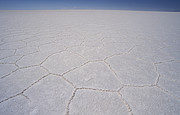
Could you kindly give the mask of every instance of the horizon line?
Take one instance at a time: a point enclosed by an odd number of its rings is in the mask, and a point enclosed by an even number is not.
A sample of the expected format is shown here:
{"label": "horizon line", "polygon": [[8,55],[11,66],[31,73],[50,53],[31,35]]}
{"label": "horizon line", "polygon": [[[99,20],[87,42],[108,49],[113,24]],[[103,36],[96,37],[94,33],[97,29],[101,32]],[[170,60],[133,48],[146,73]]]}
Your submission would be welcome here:
{"label": "horizon line", "polygon": [[66,10],[64,11],[69,10],[73,10],[77,11],[78,10],[95,10],[99,11],[106,10],[121,11],[143,11],[158,12],[180,12],[180,10],[155,10],[151,9],[141,10],[136,9],[138,10],[133,9],[135,10],[129,9],[0,9],[0,11],[53,11],[57,10],[55,11],[62,10],[60,11]]}

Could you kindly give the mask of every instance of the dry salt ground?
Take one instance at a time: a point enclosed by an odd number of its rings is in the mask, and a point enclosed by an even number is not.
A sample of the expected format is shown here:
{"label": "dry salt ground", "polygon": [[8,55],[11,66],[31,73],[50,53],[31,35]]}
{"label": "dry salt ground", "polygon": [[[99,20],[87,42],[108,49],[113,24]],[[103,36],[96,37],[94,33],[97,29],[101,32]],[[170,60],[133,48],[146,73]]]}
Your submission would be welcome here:
{"label": "dry salt ground", "polygon": [[51,11],[0,11],[0,115],[133,115],[180,115],[180,12],[158,12],[140,11],[80,10],[53,10]]}

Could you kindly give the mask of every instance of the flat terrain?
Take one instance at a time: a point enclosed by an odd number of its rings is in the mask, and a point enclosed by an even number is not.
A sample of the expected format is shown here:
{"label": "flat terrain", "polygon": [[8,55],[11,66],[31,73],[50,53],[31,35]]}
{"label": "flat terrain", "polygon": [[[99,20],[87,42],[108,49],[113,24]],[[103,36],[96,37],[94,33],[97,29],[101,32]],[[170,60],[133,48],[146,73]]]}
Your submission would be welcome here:
{"label": "flat terrain", "polygon": [[137,11],[83,10],[55,10],[53,11],[0,11],[0,115],[133,115],[180,115],[180,13],[176,12],[153,12]]}

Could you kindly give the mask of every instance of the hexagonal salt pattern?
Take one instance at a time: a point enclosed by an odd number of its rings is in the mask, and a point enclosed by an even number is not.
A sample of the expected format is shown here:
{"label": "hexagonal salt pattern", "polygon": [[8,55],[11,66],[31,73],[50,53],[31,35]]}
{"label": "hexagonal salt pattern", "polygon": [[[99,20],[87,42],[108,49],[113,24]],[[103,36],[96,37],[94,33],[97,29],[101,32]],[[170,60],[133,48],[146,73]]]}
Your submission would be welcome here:
{"label": "hexagonal salt pattern", "polygon": [[107,43],[99,42],[104,45],[98,46],[88,46],[87,44],[80,46],[73,47],[68,49],[68,51],[71,51],[79,54],[83,56],[87,59],[91,61],[100,60],[102,60],[108,57],[113,55],[114,54],[126,53],[132,46],[132,44],[128,43],[121,42],[111,43]]}
{"label": "hexagonal salt pattern", "polygon": [[120,92],[131,108],[134,115],[145,115],[143,114],[150,115],[156,115],[163,114],[161,115],[168,114],[166,115],[170,114],[177,115],[180,113],[179,105],[180,107],[180,100],[178,100],[172,96],[168,94],[167,93],[160,90],[159,88],[155,87],[142,87],[136,88],[130,87],[132,88],[125,88],[120,91]]}
{"label": "hexagonal salt pattern", "polygon": [[116,115],[122,114],[124,115],[128,115],[128,112],[126,107],[122,101],[121,102],[120,97],[118,97],[117,93],[110,93],[100,92],[92,90],[78,90],[75,95],[72,101],[71,102],[69,110],[70,110],[69,114],[74,115],[91,115],[89,114],[98,115],[107,115],[111,114]]}
{"label": "hexagonal salt pattern", "polygon": [[0,45],[0,49],[18,49],[26,47],[26,43],[22,41],[16,41],[18,42],[14,42],[6,43],[2,45]]}
{"label": "hexagonal salt pattern", "polygon": [[59,74],[61,75],[77,67],[82,65],[88,61],[79,55],[65,51],[62,52],[58,53],[53,55],[46,60],[42,65],[48,69],[51,73]]}
{"label": "hexagonal salt pattern", "polygon": [[116,90],[122,86],[122,84],[118,80],[113,74],[110,70],[105,64],[104,62],[91,62],[84,65],[85,66],[79,67],[80,68],[73,70],[75,71],[70,72],[63,76],[67,79],[72,82],[78,87],[84,87],[100,89],[105,89]]}
{"label": "hexagonal salt pattern", "polygon": [[23,56],[21,59],[16,62],[17,65],[21,67],[25,67],[37,65],[40,65],[50,54],[46,52],[38,52],[28,55]]}
{"label": "hexagonal salt pattern", "polygon": [[0,63],[5,64],[7,63],[12,64],[14,63],[15,64],[18,60],[22,58],[22,56],[10,56],[8,57],[7,57],[3,59],[0,60]]}
{"label": "hexagonal salt pattern", "polygon": [[30,107],[29,100],[25,99],[27,98],[21,95],[20,95],[16,97],[15,97],[11,99],[10,99],[2,104],[0,104],[0,114],[3,115],[25,115],[30,114],[34,114],[36,113],[32,111],[34,111],[33,108]]}
{"label": "hexagonal salt pattern", "polygon": [[29,67],[31,68],[26,68],[18,70],[9,75],[2,79],[0,79],[0,92],[4,92],[0,95],[0,102],[1,102],[16,95],[20,93],[42,77],[46,75],[48,73],[45,70],[39,67]]}
{"label": "hexagonal salt pattern", "polygon": [[0,64],[0,70],[1,70],[0,74],[0,78],[3,78],[9,75],[13,72],[17,70],[17,67],[15,65],[11,64]]}
{"label": "hexagonal salt pattern", "polygon": [[157,75],[157,74],[154,67],[152,62],[147,62],[149,61],[139,58],[141,57],[135,56],[131,56],[131,54],[125,54],[127,55],[123,55],[115,56],[111,58],[107,59],[107,61],[115,72],[116,72],[118,77],[122,82],[123,84],[132,85],[151,85],[155,82]]}
{"label": "hexagonal salt pattern", "polygon": [[0,50],[0,59],[3,59],[10,56],[13,56],[15,52],[15,50],[10,50],[2,49],[4,50]]}
{"label": "hexagonal salt pattern", "polygon": [[179,115],[180,111],[180,76],[180,59],[180,47],[180,31],[179,27],[180,23],[180,12],[156,12],[140,11],[96,10],[67,10],[39,11],[35,11],[0,11],[0,104],[0,115],[93,115],[171,115]]}
{"label": "hexagonal salt pattern", "polygon": [[180,70],[179,72],[180,68],[180,62],[172,61],[174,62],[169,62],[158,64],[157,63],[158,72],[160,75],[160,76],[159,80],[158,85],[174,95],[176,95],[180,100],[180,88],[179,90],[180,84],[180,78],[179,80]]}
{"label": "hexagonal salt pattern", "polygon": [[65,114],[66,106],[69,99],[72,93],[73,89],[67,82],[62,79],[57,77],[58,76],[49,75],[44,79],[39,82],[34,86],[25,92],[24,94],[28,96],[30,100],[29,104],[33,109],[34,112],[35,110],[35,114],[50,115],[50,114],[52,115]]}

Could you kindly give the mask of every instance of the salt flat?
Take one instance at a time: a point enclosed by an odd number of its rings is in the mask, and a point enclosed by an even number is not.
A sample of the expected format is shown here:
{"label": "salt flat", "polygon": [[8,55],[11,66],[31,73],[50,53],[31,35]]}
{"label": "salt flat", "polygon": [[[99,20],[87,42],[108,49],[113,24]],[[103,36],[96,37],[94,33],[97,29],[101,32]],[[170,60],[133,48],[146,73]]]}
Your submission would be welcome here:
{"label": "salt flat", "polygon": [[79,10],[53,10],[51,11],[0,11],[0,115],[129,115],[180,115],[180,20],[180,12],[155,12],[141,11]]}

